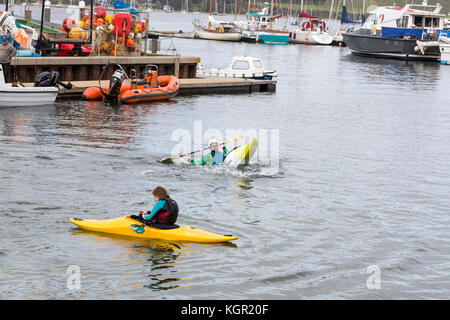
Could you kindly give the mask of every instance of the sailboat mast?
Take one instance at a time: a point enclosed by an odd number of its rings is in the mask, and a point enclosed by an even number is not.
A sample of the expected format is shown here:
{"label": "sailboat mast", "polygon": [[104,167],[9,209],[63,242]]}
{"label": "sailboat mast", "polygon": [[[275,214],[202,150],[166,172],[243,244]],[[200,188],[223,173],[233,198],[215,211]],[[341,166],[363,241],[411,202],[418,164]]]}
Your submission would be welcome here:
{"label": "sailboat mast", "polygon": [[237,0],[235,0],[235,10],[234,21],[236,21],[237,15]]}
{"label": "sailboat mast", "polygon": [[366,2],[367,1],[363,0],[363,4],[362,15],[361,20],[361,22],[363,18],[362,17],[366,16],[365,15],[365,8]]}
{"label": "sailboat mast", "polygon": [[[212,0],[210,0],[210,5],[209,16],[211,16],[212,10]],[[211,23],[209,19],[208,24],[208,28],[210,28],[211,27]]]}
{"label": "sailboat mast", "polygon": [[303,9],[303,0],[301,0],[301,6],[300,10],[302,13]]}
{"label": "sailboat mast", "polygon": [[333,10],[334,4],[334,0],[332,0],[332,1],[329,14],[329,20],[331,20],[331,18]]}
{"label": "sailboat mast", "polygon": [[273,0],[271,0],[271,4],[270,17],[270,29],[272,26],[272,22],[273,8]]}
{"label": "sailboat mast", "polygon": [[251,0],[248,0],[248,8],[247,12],[250,12]]}

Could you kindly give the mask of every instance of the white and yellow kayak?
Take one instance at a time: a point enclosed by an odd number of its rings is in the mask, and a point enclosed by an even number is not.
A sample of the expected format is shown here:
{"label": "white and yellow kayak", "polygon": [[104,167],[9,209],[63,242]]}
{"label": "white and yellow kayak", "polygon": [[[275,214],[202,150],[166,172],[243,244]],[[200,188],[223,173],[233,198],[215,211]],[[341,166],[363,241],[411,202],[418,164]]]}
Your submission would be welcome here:
{"label": "white and yellow kayak", "polygon": [[101,220],[70,218],[70,221],[82,229],[92,231],[125,236],[135,237],[143,239],[159,239],[173,241],[184,241],[195,242],[214,243],[231,241],[239,238],[229,235],[221,235],[188,226],[180,226],[174,229],[161,229],[145,226],[140,222],[131,218],[130,216],[125,216],[123,217]]}
{"label": "white and yellow kayak", "polygon": [[223,165],[233,166],[236,167],[240,165],[247,164],[256,152],[258,145],[258,140],[255,138],[251,138],[250,142],[237,148],[233,150],[227,155],[222,164]]}

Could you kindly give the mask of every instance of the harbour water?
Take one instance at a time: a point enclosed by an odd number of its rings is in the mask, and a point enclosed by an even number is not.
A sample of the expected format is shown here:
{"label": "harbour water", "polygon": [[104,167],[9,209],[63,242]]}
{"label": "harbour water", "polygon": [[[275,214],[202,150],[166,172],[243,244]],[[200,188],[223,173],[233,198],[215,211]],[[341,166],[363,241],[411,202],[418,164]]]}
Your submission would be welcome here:
{"label": "harbour water", "polygon": [[[278,46],[183,39],[161,41],[162,52],[172,44],[181,54],[199,56],[206,67],[226,67],[233,56],[246,55],[262,58],[266,68],[276,69],[279,74],[277,92],[265,93],[180,96],[169,101],[112,108],[96,102],[65,100],[50,106],[0,109],[0,296],[4,299],[389,299],[447,299],[450,293],[449,231],[450,189],[450,67],[433,63],[411,62],[355,57],[346,48],[293,45]],[[169,155],[177,143],[171,139],[175,130],[184,129],[194,134],[194,123],[201,124],[203,130],[216,129],[224,135],[227,129],[253,129],[258,132],[278,132],[279,167],[257,162],[244,169],[209,168],[184,165],[164,165],[156,161]],[[237,235],[239,239],[231,244],[220,245],[147,241],[109,236],[81,231],[68,221],[69,217],[106,219],[136,213],[153,205],[151,190],[158,185],[166,187],[180,206],[179,222],[217,233]],[[191,31],[194,15],[154,13],[153,24],[161,29]],[[71,287],[69,281],[75,265],[81,276],[78,288]]]}

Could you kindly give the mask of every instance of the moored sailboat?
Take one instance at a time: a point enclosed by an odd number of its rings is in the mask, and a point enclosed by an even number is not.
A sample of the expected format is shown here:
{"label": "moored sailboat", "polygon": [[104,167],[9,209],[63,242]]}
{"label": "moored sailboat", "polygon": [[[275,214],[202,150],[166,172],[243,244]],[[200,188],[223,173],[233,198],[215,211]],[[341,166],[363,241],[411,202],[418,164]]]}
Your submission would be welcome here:
{"label": "moored sailboat", "polygon": [[[333,42],[333,38],[327,31],[328,29],[325,22],[319,17],[311,15],[301,10],[299,14],[299,18],[303,19],[300,24],[296,25],[289,33],[289,42],[294,43],[304,44],[325,45],[329,45]],[[303,7],[303,0],[302,5]]]}
{"label": "moored sailboat", "polygon": [[[194,21],[195,31],[195,37],[202,39],[210,40],[229,41],[240,41],[242,36],[241,32],[236,28],[234,24],[230,23],[223,22],[215,20],[212,16],[212,0],[210,0],[210,11],[208,19],[208,26],[206,27],[202,26],[198,21]],[[235,0],[235,15],[236,17],[237,4],[237,0]]]}

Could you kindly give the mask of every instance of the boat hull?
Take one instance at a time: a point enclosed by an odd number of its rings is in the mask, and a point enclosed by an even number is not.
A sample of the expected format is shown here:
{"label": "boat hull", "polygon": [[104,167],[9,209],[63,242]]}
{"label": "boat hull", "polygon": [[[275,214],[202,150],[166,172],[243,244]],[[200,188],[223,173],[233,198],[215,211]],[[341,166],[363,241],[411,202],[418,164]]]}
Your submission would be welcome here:
{"label": "boat hull", "polygon": [[406,60],[412,60],[435,61],[439,59],[439,55],[435,54],[422,55],[415,52],[414,48],[417,46],[415,39],[384,38],[379,36],[363,35],[358,34],[344,33],[343,36],[343,40],[352,53],[359,55],[386,58]]}
{"label": "boat hull", "polygon": [[440,46],[441,54],[440,63],[443,64],[450,65],[450,43],[441,43]]}
{"label": "boat hull", "polygon": [[86,220],[74,218],[69,219],[71,222],[82,229],[90,231],[144,239],[158,239],[172,241],[203,242],[204,243],[216,243],[232,241],[237,239],[237,237],[217,234],[188,226],[183,226],[173,229],[159,229],[148,226],[142,227],[142,223],[128,216],[116,218],[103,220],[98,220],[90,219]]}
{"label": "boat hull", "polygon": [[49,105],[54,104],[58,93],[58,88],[54,87],[7,87],[0,88],[0,108],[10,107],[25,106],[32,106]]}
{"label": "boat hull", "polygon": [[327,33],[310,31],[294,31],[289,34],[289,42],[292,43],[302,44],[317,45],[331,45],[333,41],[333,37]]}
{"label": "boat hull", "polygon": [[[124,104],[131,103],[140,103],[157,101],[166,100],[176,96],[179,91],[179,81],[177,77],[173,76],[158,76],[159,87],[149,87],[144,85],[140,85],[133,87],[127,82],[122,84],[117,102]],[[97,86],[86,88],[81,97],[84,100],[104,100],[104,96],[108,91],[108,86],[99,87]]]}
{"label": "boat hull", "polygon": [[158,82],[160,83],[160,87],[152,88],[142,88],[126,90],[119,95],[119,101],[124,104],[129,103],[139,103],[157,101],[166,100],[176,96],[179,90],[179,81],[177,77],[173,76],[158,76]]}
{"label": "boat hull", "polygon": [[246,164],[248,164],[250,160],[256,152],[258,145],[258,140],[254,137],[250,142],[246,144],[235,149],[228,154],[222,164],[223,165],[235,167]]}
{"label": "boat hull", "polygon": [[243,33],[241,40],[243,42],[251,43],[255,43],[257,42],[256,39],[256,35],[244,35]]}
{"label": "boat hull", "polygon": [[208,40],[229,41],[240,41],[242,37],[242,34],[237,32],[228,33],[210,32],[202,30],[196,29],[195,32],[196,37],[202,39]]}
{"label": "boat hull", "polygon": [[262,31],[264,32],[259,32],[256,37],[257,41],[262,43],[271,44],[288,44],[289,40],[289,33],[278,33],[266,32]]}

